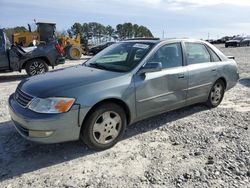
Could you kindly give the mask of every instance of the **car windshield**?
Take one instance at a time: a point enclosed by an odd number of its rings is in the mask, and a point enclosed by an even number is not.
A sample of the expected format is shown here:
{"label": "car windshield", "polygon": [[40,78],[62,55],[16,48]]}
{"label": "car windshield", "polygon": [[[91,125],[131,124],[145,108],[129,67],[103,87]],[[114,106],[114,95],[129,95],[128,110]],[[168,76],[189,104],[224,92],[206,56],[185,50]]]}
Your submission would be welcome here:
{"label": "car windshield", "polygon": [[146,55],[154,45],[154,43],[146,42],[122,42],[110,46],[99,53],[91,59],[90,60],[86,62],[86,66],[94,67],[97,68],[102,69],[119,72],[127,72],[132,70]]}
{"label": "car windshield", "polygon": [[233,40],[242,40],[244,38],[240,37],[237,37],[233,38]]}

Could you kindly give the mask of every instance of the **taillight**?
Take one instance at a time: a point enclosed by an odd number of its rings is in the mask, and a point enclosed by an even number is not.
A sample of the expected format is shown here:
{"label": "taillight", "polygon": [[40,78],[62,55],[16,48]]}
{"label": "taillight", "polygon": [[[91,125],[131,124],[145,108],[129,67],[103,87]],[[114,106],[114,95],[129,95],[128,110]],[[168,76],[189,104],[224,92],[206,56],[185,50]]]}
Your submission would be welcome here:
{"label": "taillight", "polygon": [[57,49],[58,53],[62,54],[63,52],[63,50],[59,43],[56,43],[55,48]]}

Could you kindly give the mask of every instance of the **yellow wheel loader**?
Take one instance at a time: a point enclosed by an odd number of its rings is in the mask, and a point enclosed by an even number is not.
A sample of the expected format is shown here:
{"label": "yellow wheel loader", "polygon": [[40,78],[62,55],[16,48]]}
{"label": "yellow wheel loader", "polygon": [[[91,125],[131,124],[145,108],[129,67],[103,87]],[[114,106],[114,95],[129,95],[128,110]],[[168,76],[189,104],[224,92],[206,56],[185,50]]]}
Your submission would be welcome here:
{"label": "yellow wheel loader", "polygon": [[15,33],[12,36],[12,43],[15,44],[22,45],[20,46],[26,47],[33,46],[33,40],[34,40],[47,43],[48,42],[55,39],[55,34],[56,24],[54,23],[36,22],[37,28],[37,30],[33,32],[32,33],[31,28],[29,24],[29,31],[27,31]]}
{"label": "yellow wheel loader", "polygon": [[80,59],[82,55],[87,53],[87,50],[81,45],[81,41],[80,34],[76,34],[78,35],[74,38],[72,38],[68,36],[60,36],[58,39],[59,43],[62,47],[64,51],[65,56],[69,59],[76,60]]}

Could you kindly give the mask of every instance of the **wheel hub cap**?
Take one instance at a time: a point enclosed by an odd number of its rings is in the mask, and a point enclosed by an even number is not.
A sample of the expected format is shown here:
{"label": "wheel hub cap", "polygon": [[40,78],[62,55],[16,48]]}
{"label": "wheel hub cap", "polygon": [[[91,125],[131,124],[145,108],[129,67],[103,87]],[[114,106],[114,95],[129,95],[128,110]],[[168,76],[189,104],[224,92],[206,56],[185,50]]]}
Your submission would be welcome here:
{"label": "wheel hub cap", "polygon": [[122,124],[121,117],[116,112],[110,111],[106,111],[108,112],[105,112],[98,117],[93,127],[93,135],[95,140],[100,144],[107,144],[111,142],[115,139],[116,139],[120,132],[121,128],[121,122]]}
{"label": "wheel hub cap", "polygon": [[213,104],[216,104],[220,102],[222,96],[222,92],[223,88],[222,90],[222,85],[218,83],[213,87],[211,95],[211,100]]}

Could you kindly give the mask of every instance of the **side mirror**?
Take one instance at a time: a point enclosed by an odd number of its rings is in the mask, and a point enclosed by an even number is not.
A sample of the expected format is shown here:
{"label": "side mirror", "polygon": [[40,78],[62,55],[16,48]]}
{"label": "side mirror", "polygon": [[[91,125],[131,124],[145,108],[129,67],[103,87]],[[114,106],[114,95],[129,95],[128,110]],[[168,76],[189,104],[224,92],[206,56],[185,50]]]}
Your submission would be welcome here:
{"label": "side mirror", "polygon": [[160,62],[151,62],[147,63],[142,67],[141,68],[138,72],[140,74],[142,74],[150,72],[157,72],[162,70],[162,63]]}

